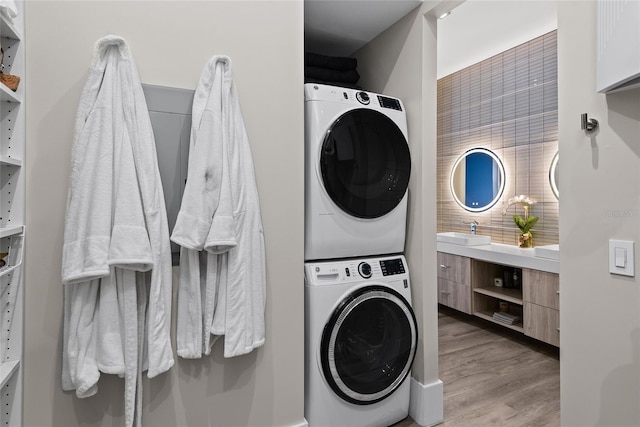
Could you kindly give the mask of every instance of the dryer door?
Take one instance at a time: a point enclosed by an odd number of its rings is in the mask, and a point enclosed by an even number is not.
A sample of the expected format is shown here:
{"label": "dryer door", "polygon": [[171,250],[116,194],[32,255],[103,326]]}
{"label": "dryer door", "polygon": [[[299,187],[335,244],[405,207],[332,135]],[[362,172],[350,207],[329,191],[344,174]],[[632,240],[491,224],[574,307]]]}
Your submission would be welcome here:
{"label": "dryer door", "polygon": [[369,286],[358,290],[345,299],[332,315],[323,332],[320,357],[324,377],[334,392],[343,399],[352,403],[364,405],[376,403],[393,393],[402,383],[409,373],[415,356],[417,341],[417,325],[413,311],[405,298],[393,289],[382,286]]}
{"label": "dryer door", "polygon": [[320,159],[320,170],[324,186],[329,196],[344,212],[359,218],[378,218],[392,211],[400,202],[404,196],[409,182],[411,163],[407,141],[399,127],[387,116],[377,111],[368,109],[357,109],[347,112],[335,121],[327,133],[322,145]]}

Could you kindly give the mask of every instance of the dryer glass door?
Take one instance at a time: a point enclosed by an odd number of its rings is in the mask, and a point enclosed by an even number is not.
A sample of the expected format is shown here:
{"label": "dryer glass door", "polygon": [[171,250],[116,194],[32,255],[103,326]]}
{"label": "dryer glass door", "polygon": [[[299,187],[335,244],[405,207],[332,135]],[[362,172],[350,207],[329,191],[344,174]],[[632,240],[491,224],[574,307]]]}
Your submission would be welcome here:
{"label": "dryer glass door", "polygon": [[384,286],[369,286],[353,293],[336,309],[324,330],[321,345],[321,358],[323,373],[327,381],[335,393],[348,402],[364,405],[378,402],[393,393],[402,383],[409,373],[415,354],[417,342],[417,325],[412,309],[404,298],[394,290]]}
{"label": "dryer glass door", "polygon": [[335,121],[327,133],[321,149],[320,162],[320,170],[324,186],[329,196],[344,212],[359,218],[378,218],[390,212],[400,203],[406,192],[410,175],[411,163],[407,141],[399,127],[387,116],[377,111],[368,109],[357,109],[347,112]]}

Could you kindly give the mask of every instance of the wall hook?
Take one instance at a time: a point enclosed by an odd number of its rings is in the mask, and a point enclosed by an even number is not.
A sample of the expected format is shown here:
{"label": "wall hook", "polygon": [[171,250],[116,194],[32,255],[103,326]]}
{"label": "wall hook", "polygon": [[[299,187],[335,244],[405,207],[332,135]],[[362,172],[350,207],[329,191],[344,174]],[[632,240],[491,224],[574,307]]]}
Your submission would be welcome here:
{"label": "wall hook", "polygon": [[597,120],[593,118],[589,119],[587,113],[583,113],[581,116],[581,129],[590,132],[594,131],[598,126],[599,124]]}

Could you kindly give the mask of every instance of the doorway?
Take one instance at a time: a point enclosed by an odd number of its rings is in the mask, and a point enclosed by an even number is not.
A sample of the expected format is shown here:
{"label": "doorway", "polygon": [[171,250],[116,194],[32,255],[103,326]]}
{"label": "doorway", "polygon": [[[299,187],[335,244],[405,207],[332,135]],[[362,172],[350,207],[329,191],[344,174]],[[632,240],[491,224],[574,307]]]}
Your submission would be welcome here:
{"label": "doorway", "polygon": [[[505,216],[501,212],[509,198],[522,194],[537,200],[535,214],[549,220],[539,223],[534,233],[536,245],[557,244],[559,239],[558,200],[549,181],[549,168],[558,150],[557,65],[556,29],[557,13],[555,2],[478,1],[464,2],[438,23],[438,146],[437,150],[438,204],[437,232],[453,231],[469,233],[469,222],[475,222],[477,233],[491,236],[492,243],[518,246],[518,229],[512,220],[512,212]],[[474,315],[474,302],[472,296],[465,313],[439,304],[438,326],[439,334],[439,375],[444,384],[444,425],[560,425],[560,382],[559,349]],[[455,202],[449,185],[451,166],[462,153],[473,148],[489,149],[505,163],[506,181],[503,196],[493,208],[482,211],[465,210]],[[522,318],[522,301],[519,310]]]}

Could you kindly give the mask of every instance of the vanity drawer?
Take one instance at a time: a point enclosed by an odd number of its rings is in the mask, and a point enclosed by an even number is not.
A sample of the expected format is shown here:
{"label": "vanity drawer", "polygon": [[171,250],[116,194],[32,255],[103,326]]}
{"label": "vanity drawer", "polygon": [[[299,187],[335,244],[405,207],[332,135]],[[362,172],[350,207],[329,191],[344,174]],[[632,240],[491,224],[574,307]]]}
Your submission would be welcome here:
{"label": "vanity drawer", "polygon": [[438,277],[466,285],[470,285],[470,258],[461,256],[439,252],[437,253],[438,271]]}
{"label": "vanity drawer", "polygon": [[471,290],[469,286],[442,278],[438,278],[438,303],[465,313],[471,314]]}
{"label": "vanity drawer", "polygon": [[545,307],[535,304],[524,302],[524,333],[528,336],[558,347],[560,343],[559,316],[559,311],[551,308]]}
{"label": "vanity drawer", "polygon": [[528,269],[523,269],[523,301],[532,303],[559,311],[559,275],[554,273]]}

